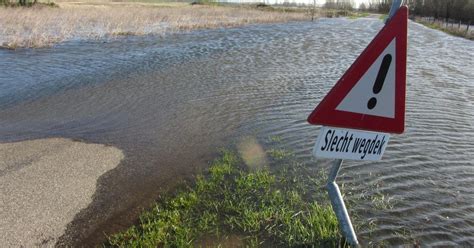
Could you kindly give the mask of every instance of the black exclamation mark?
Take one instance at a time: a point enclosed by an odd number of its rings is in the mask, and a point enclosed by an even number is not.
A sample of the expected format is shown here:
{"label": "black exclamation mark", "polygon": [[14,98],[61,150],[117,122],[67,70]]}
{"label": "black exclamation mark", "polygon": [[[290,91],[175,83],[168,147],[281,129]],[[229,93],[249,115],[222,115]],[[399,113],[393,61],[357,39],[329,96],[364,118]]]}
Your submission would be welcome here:
{"label": "black exclamation mark", "polygon": [[[373,88],[373,92],[374,94],[378,94],[381,90],[383,86],[386,76],[392,60],[392,58],[391,54],[386,54],[384,57],[377,75]],[[375,107],[377,103],[377,98],[373,97],[368,101],[367,106],[369,109],[373,109]]]}

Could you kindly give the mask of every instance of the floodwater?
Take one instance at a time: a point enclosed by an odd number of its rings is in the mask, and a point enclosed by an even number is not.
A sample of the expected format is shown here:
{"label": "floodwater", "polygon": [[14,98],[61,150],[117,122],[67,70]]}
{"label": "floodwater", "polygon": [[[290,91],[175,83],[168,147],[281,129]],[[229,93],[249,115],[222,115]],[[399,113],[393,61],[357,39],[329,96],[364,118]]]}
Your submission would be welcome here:
{"label": "floodwater", "polygon": [[[30,50],[0,51],[0,141],[4,142],[48,137],[64,137],[89,142],[113,145],[124,151],[125,158],[120,165],[100,178],[93,203],[78,214],[63,238],[65,242],[98,242],[103,233],[130,225],[141,208],[146,206],[162,191],[205,167],[221,147],[233,147],[239,138],[251,136],[263,143],[271,136],[281,136],[283,146],[290,149],[311,168],[329,168],[330,160],[313,160],[310,153],[320,127],[307,124],[306,117],[383,25],[379,19],[362,18],[357,20],[339,19],[322,19],[315,22],[256,25],[239,28],[198,31],[159,37],[131,37],[106,41],[73,41],[51,48]],[[406,130],[404,134],[392,136],[382,161],[376,162],[345,161],[339,181],[353,187],[354,192],[385,195],[392,198],[393,208],[375,210],[368,200],[357,200],[350,208],[364,219],[376,222],[376,229],[362,228],[358,231],[361,241],[367,245],[372,241],[391,245],[412,244],[415,239],[425,246],[474,246],[474,42],[450,36],[410,22],[407,76],[407,99]]]}

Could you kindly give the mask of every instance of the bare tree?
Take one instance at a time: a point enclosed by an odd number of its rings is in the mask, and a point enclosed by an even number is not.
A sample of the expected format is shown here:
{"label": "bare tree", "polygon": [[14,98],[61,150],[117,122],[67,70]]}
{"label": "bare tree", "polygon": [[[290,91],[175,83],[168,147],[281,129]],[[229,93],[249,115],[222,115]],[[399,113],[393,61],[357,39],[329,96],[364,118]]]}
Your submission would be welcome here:
{"label": "bare tree", "polygon": [[474,18],[474,0],[408,0],[406,1],[410,8],[410,10],[413,15],[431,17],[438,19],[453,20],[464,22],[468,22]]}
{"label": "bare tree", "polygon": [[324,5],[325,8],[331,9],[335,9],[337,8],[337,4],[335,0],[326,0],[326,1]]}

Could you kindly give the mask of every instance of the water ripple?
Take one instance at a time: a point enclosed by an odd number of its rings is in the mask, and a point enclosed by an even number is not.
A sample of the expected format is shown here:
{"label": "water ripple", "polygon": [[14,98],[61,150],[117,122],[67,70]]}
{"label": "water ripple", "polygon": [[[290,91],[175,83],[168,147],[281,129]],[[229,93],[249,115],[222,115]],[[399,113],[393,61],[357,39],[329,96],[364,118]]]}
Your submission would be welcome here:
{"label": "water ripple", "polygon": [[[282,136],[283,143],[310,166],[324,168],[329,166],[329,160],[314,160],[310,153],[319,129],[306,123],[306,117],[383,25],[378,19],[362,18],[357,20],[339,19],[322,19],[313,23],[254,25],[242,28],[199,31],[159,37],[129,37],[103,43],[99,41],[65,43],[49,49],[0,51],[0,138],[4,141],[54,136],[67,137],[112,144],[123,149],[132,158],[122,176],[156,185],[164,175],[185,175],[194,171],[181,161],[195,162],[217,147],[231,143],[234,138],[246,135],[255,135],[264,141],[270,136]],[[382,162],[345,162],[340,182],[349,184],[360,194],[385,194],[397,200],[392,209],[382,210],[374,209],[367,200],[358,200],[349,195],[356,202],[350,206],[363,219],[377,221],[376,230],[362,228],[359,232],[363,243],[384,241],[391,245],[411,244],[417,240],[424,246],[474,246],[474,230],[474,91],[474,43],[410,22],[407,79],[407,119],[405,135],[393,135]]]}

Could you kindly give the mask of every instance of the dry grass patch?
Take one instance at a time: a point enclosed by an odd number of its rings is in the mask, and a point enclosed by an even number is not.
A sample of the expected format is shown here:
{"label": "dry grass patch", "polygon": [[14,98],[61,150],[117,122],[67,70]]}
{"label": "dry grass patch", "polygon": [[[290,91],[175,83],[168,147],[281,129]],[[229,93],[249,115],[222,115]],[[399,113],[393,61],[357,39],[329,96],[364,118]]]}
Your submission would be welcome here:
{"label": "dry grass patch", "polygon": [[441,23],[436,21],[432,22],[422,18],[415,18],[415,21],[424,25],[430,28],[439,30],[452,35],[455,36],[462,37],[470,40],[474,40],[474,32],[468,30],[464,27],[460,29],[457,24],[452,25],[452,23],[450,27],[450,24],[446,25],[446,23]]}
{"label": "dry grass patch", "polygon": [[233,27],[253,23],[269,23],[308,20],[304,13],[293,13],[262,11],[246,8],[207,6],[173,5],[164,6],[159,4],[127,3],[106,3],[96,4],[74,3],[61,3],[59,8],[34,7],[30,8],[0,8],[0,46],[13,49],[19,47],[45,47],[61,41],[76,39],[93,39],[112,38],[119,35],[134,35],[163,34],[173,32],[206,28]]}

